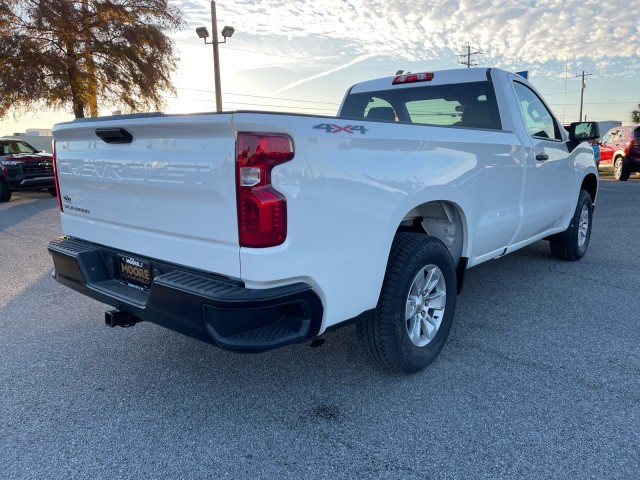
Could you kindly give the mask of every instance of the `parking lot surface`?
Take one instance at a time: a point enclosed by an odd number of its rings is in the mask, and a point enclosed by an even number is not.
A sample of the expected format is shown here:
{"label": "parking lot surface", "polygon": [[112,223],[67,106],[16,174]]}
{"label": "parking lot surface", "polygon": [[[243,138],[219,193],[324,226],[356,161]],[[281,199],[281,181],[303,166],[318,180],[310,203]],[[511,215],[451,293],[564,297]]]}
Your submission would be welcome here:
{"label": "parking lot surface", "polygon": [[48,240],[60,235],[57,201],[45,192],[15,194],[11,202],[0,205],[0,473],[1,478],[332,478],[469,478],[638,479],[640,473],[640,178],[632,177],[628,182],[601,181],[589,251],[580,262],[571,263],[554,260],[545,241],[469,270],[449,339],[436,363],[412,376],[387,373],[370,362],[357,344],[353,325],[328,334],[322,347],[299,345],[257,355],[232,354],[145,322],[127,330],[104,327],[105,306],[59,285],[51,278],[52,264],[46,248]]}

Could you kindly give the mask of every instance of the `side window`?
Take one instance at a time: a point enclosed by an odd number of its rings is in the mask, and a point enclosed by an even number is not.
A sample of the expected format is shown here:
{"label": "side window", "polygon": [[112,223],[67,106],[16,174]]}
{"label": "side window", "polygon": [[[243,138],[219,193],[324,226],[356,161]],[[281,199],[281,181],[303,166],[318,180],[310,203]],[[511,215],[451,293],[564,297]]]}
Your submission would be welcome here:
{"label": "side window", "polygon": [[33,153],[31,148],[29,147],[25,144],[21,142],[16,142],[16,146],[18,150],[19,153]]}
{"label": "side window", "polygon": [[620,136],[620,132],[618,130],[611,132],[611,137],[609,141],[611,143],[617,143],[619,140]]}
{"label": "side window", "polygon": [[534,137],[559,140],[563,139],[551,113],[533,90],[521,83],[514,82],[515,89],[520,103],[523,116],[529,135]]}

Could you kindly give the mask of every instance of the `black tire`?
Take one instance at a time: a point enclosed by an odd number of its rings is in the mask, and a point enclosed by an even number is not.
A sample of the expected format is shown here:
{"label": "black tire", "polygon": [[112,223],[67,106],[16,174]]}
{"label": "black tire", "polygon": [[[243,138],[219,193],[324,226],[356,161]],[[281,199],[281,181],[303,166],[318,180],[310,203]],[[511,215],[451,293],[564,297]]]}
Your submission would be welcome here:
{"label": "black tire", "polygon": [[49,187],[47,190],[50,195],[55,197],[56,195],[57,197],[57,192],[56,187]]}
{"label": "black tire", "polygon": [[630,173],[628,166],[625,163],[623,157],[617,156],[614,161],[614,178],[619,181],[625,181],[629,179]]}
{"label": "black tire", "polygon": [[592,226],[593,204],[590,196],[586,190],[582,189],[579,194],[577,205],[569,226],[564,232],[550,237],[550,246],[553,257],[563,260],[576,261],[583,257],[586,252],[589,243]]}
{"label": "black tire", "polygon": [[0,178],[0,202],[7,202],[10,200],[12,192],[11,191],[3,178]]}
{"label": "black tire", "polygon": [[[376,311],[371,317],[358,323],[356,327],[359,338],[368,354],[383,367],[408,373],[418,372],[434,361],[442,348],[448,335],[454,315],[456,302],[456,276],[454,262],[446,246],[439,239],[416,233],[398,233],[394,239]],[[424,289],[424,279],[429,277],[431,285]],[[412,316],[407,313],[410,304],[414,307]]]}

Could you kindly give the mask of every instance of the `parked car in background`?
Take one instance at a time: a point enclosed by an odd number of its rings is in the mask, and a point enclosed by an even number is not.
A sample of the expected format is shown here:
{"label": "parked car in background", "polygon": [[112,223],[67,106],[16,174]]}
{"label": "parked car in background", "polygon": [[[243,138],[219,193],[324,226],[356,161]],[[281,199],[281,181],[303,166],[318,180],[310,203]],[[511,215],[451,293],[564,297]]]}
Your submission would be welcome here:
{"label": "parked car in background", "polygon": [[632,172],[640,172],[640,126],[619,126],[611,129],[602,137],[599,144],[600,150],[600,162],[599,169],[604,170],[612,171],[616,180],[623,181],[627,180]]}
{"label": "parked car in background", "polygon": [[56,196],[56,191],[53,170],[53,158],[51,154],[39,151],[25,141],[14,139],[8,139],[2,138],[0,142],[0,202],[6,202],[10,200],[13,191],[20,190],[47,189],[51,195]]}
{"label": "parked car in background", "polygon": [[601,138],[611,129],[622,126],[622,122],[617,120],[609,120],[605,121],[599,121],[595,122],[598,128],[598,140]]}

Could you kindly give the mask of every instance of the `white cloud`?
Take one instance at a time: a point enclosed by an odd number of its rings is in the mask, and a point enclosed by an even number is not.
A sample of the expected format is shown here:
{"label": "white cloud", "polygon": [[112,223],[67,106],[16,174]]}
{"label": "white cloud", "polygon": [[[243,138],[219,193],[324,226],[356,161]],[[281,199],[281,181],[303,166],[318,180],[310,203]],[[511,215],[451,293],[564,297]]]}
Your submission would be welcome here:
{"label": "white cloud", "polygon": [[280,88],[272,93],[276,94],[280,93],[300,85],[307,82],[336,72],[342,70],[362,61],[375,56],[375,54],[368,54],[357,57],[349,62],[329,70],[324,71],[320,73],[306,77],[304,78],[288,84]]}
{"label": "white cloud", "polygon": [[[273,47],[269,39],[287,39],[293,46],[307,48],[315,54],[328,50],[336,57],[351,57],[359,55],[389,55],[410,61],[439,59],[459,54],[468,42],[481,50],[483,63],[497,66],[514,64],[543,67],[546,63],[556,61],[575,63],[580,62],[600,62],[604,59],[623,59],[638,55],[639,17],[637,9],[601,0],[515,0],[336,0],[323,2],[302,0],[226,0],[217,2],[218,23],[234,25],[240,36],[259,38],[265,48]],[[209,2],[191,0],[177,3],[186,15],[190,27],[209,22]]]}

